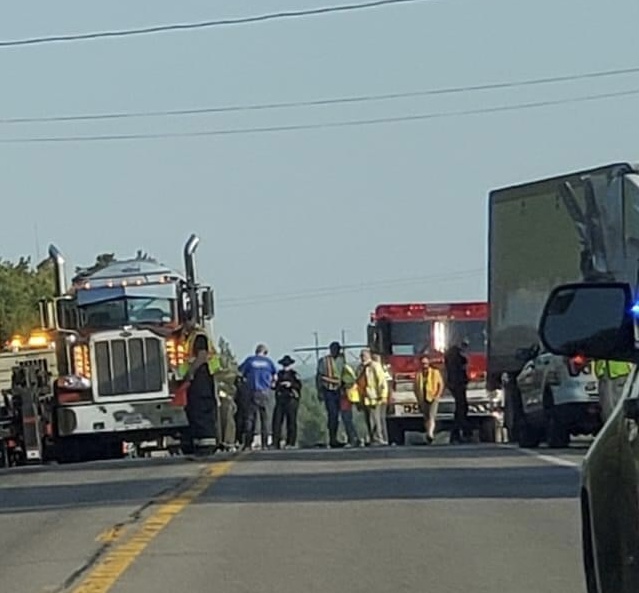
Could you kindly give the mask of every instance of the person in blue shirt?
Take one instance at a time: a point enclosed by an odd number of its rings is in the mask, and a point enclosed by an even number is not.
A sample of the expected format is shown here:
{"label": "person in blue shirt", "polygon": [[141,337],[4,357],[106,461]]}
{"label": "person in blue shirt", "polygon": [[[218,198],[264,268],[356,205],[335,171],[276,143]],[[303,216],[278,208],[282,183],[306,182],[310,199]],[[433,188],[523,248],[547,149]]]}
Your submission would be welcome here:
{"label": "person in blue shirt", "polygon": [[245,378],[248,395],[248,412],[246,420],[246,428],[244,438],[244,449],[250,449],[253,441],[258,417],[260,421],[261,443],[261,449],[268,449],[269,423],[269,412],[272,407],[271,402],[274,386],[277,376],[277,369],[274,362],[268,356],[268,348],[263,344],[259,344],[255,351],[255,355],[247,357],[238,367],[239,373]]}

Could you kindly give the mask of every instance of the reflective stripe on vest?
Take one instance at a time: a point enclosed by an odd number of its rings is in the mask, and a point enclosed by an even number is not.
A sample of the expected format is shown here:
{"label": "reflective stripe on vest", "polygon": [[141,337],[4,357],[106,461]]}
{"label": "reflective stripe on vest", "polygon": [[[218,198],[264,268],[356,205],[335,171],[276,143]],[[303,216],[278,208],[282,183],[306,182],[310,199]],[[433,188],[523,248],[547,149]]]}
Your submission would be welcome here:
{"label": "reflective stripe on vest", "polygon": [[210,374],[215,374],[221,370],[221,360],[218,354],[216,353],[214,345],[210,338],[203,332],[196,332],[190,333],[185,342],[185,352],[187,359],[178,368],[178,373],[181,378],[184,378],[188,372],[193,358],[192,352],[195,339],[200,336],[203,336],[207,339],[208,349],[212,355],[209,359],[208,364]]}
{"label": "reflective stripe on vest", "polygon": [[618,361],[613,361],[597,360],[595,363],[595,373],[598,378],[602,378],[606,375],[611,379],[615,379],[629,375],[632,369],[632,365],[630,363]]}

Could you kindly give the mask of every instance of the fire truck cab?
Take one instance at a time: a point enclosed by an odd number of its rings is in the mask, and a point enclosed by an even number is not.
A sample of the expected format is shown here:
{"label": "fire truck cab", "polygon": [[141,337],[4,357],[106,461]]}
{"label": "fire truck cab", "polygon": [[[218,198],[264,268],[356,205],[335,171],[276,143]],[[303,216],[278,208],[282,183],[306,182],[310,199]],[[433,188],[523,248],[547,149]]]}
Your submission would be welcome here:
{"label": "fire truck cab", "polygon": [[[405,433],[409,431],[424,432],[423,419],[413,391],[414,375],[419,368],[419,358],[422,353],[429,354],[433,365],[441,369],[445,378],[444,353],[458,339],[467,339],[469,343],[467,355],[469,381],[467,393],[469,408],[468,418],[472,427],[478,431],[480,442],[495,442],[501,440],[502,396],[500,390],[488,389],[486,378],[486,338],[488,305],[484,302],[461,303],[407,304],[381,304],[372,312],[368,333],[369,348],[381,355],[384,364],[392,379],[388,405],[387,422],[391,442],[402,446],[405,442]],[[455,402],[446,388],[439,405],[436,431],[449,430],[454,422]]]}

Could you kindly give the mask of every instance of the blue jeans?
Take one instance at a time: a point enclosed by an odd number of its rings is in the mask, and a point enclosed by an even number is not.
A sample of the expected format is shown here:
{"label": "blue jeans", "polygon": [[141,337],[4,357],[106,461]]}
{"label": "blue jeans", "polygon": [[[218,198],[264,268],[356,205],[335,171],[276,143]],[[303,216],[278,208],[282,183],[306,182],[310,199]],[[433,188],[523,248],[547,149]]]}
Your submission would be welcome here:
{"label": "blue jeans", "polygon": [[341,391],[334,391],[323,389],[322,393],[327,413],[328,419],[327,425],[329,436],[329,445],[334,446],[338,444],[337,436],[340,414],[342,419],[349,442],[354,445],[358,440],[353,418],[352,410],[341,410],[340,405],[341,395]]}

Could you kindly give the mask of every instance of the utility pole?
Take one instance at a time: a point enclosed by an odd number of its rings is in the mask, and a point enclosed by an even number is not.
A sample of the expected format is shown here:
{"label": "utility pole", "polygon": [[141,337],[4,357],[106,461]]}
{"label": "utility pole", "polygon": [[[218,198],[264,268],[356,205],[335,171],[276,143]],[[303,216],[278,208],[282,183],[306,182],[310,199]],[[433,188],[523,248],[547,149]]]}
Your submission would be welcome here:
{"label": "utility pole", "polygon": [[[319,332],[313,332],[314,338],[314,346],[308,346],[296,348],[293,351],[297,353],[306,352],[311,352],[315,353],[316,363],[319,363],[320,353],[328,350],[328,345],[324,346],[320,346],[319,341]],[[345,352],[349,350],[365,348],[366,344],[346,344],[346,332],[343,328],[341,331],[341,340],[342,350]]]}

